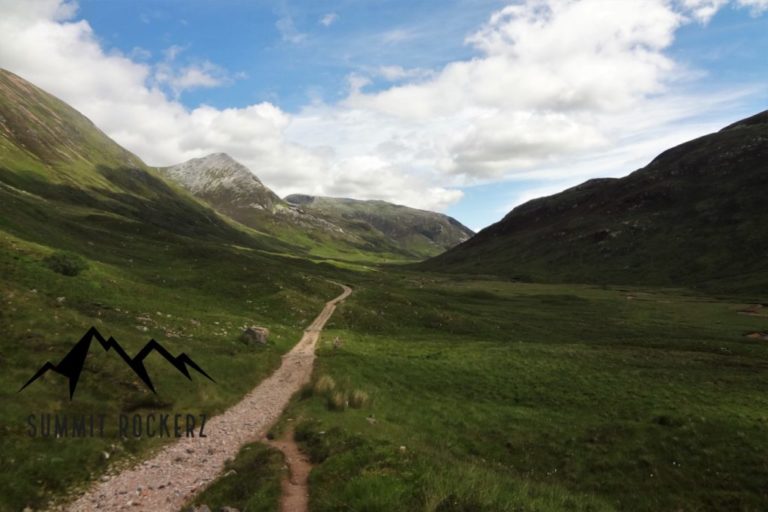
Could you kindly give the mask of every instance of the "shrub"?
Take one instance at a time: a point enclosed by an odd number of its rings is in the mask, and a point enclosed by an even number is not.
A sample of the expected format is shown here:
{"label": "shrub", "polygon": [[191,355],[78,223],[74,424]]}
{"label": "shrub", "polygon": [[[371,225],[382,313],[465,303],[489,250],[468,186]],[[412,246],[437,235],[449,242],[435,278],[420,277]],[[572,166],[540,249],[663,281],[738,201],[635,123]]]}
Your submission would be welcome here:
{"label": "shrub", "polygon": [[53,271],[66,276],[76,276],[88,268],[88,264],[83,258],[76,254],[61,251],[57,251],[48,256],[44,260],[45,264]]}
{"label": "shrub", "polygon": [[318,379],[314,386],[314,392],[319,395],[326,395],[332,392],[335,388],[336,384],[333,378],[327,375],[324,375]]}
{"label": "shrub", "polygon": [[350,393],[349,400],[349,407],[357,409],[361,408],[368,404],[369,400],[369,395],[365,392],[361,390],[355,390]]}

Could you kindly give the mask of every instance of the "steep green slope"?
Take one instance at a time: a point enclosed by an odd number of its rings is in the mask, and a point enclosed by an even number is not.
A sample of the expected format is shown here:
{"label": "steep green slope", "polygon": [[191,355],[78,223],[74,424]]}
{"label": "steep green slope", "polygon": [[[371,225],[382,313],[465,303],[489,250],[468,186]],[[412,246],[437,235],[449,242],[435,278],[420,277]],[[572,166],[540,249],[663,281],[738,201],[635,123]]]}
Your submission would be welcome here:
{"label": "steep green slope", "polygon": [[81,171],[101,164],[112,167],[144,167],[140,160],[107,137],[84,116],[64,103],[10,72],[0,68],[0,148],[4,165],[18,169],[22,168],[43,173],[48,180],[56,182],[72,182],[82,185],[98,185],[111,188],[109,181],[96,173]]}
{"label": "steep green slope", "polygon": [[[165,440],[122,438],[111,429],[104,438],[68,439],[29,437],[26,420],[29,414],[104,414],[113,420],[119,414],[146,414],[152,411],[213,414],[233,403],[271,371],[326,299],[336,294],[337,287],[327,282],[325,276],[339,277],[333,268],[293,257],[292,246],[267,235],[254,233],[216,214],[180,188],[165,181],[133,155],[121,148],[71,107],[9,72],[0,71],[0,349],[0,456],[4,469],[0,474],[0,511],[42,508],[50,497],[70,492],[107,469],[109,465],[142,454]],[[158,394],[148,391],[113,354],[91,349],[74,399],[70,402],[65,378],[50,372],[19,394],[18,390],[47,360],[57,363],[92,325],[106,336],[114,336],[132,356],[152,337],[174,354],[187,353],[217,381],[185,380],[174,368],[151,355],[146,361]],[[254,347],[238,340],[244,325],[266,325],[272,332],[268,346]]]}
{"label": "steep green slope", "polygon": [[[128,232],[146,231],[147,226],[176,235],[184,235],[253,245],[255,240],[233,226],[180,189],[166,183],[138,158],[111,140],[84,116],[61,101],[8,71],[0,70],[0,201],[1,222],[4,229],[45,241],[60,234],[56,222],[66,222],[57,207],[77,214],[76,228],[82,232],[90,225],[100,232],[107,226],[123,222]],[[276,241],[263,238],[261,242],[264,248],[275,249],[288,247]],[[34,230],[26,223],[38,223]],[[135,222],[147,225],[140,228]]]}
{"label": "steep green slope", "polygon": [[467,242],[424,264],[421,268],[442,271],[501,275],[525,280],[699,285],[703,283],[716,288],[749,291],[763,290],[768,283],[768,218],[765,197],[768,192],[768,111],[662,153],[646,167],[624,178],[592,180],[556,195],[531,201],[514,209],[501,221],[483,230]]}
{"label": "steep green slope", "polygon": [[451,217],[434,212],[416,209],[381,201],[366,201],[342,198],[322,197],[294,194],[285,198],[289,203],[299,206],[302,210],[348,229],[379,233],[395,242],[403,249],[417,256],[426,257],[436,255],[466,240],[473,235],[472,231]]}

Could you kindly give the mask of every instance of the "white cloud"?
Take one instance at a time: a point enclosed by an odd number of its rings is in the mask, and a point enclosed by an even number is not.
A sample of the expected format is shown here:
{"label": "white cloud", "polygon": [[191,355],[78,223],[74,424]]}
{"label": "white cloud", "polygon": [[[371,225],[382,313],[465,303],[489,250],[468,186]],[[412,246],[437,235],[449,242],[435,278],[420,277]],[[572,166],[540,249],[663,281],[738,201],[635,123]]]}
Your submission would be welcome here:
{"label": "white cloud", "polygon": [[323,17],[320,18],[319,23],[325,27],[329,27],[337,21],[339,17],[336,13],[333,12],[325,14]]}
{"label": "white cloud", "polygon": [[223,68],[207,60],[179,65],[177,61],[179,56],[188,49],[186,46],[172,45],[163,51],[164,59],[153,66],[152,79],[156,85],[168,88],[176,100],[184,91],[202,88],[213,88],[232,83],[236,79],[244,77],[243,73],[236,73],[234,78]]}
{"label": "white cloud", "polygon": [[363,88],[368,85],[371,84],[371,80],[367,77],[356,73],[352,73],[347,76],[347,80],[349,93],[355,95],[360,94]]}
{"label": "white cloud", "polygon": [[275,25],[281,36],[282,40],[294,44],[299,44],[306,40],[306,34],[300,32],[296,27],[292,17],[286,14],[278,19]]}
{"label": "white cloud", "polygon": [[[691,15],[699,22],[707,24],[718,11],[729,3],[729,0],[679,0],[684,9],[689,10]],[[741,8],[748,8],[753,16],[759,15],[768,9],[768,0],[736,0],[731,3],[736,7]]]}
{"label": "white cloud", "polygon": [[[408,83],[373,93],[353,89],[344,104],[347,108],[378,113],[400,121],[404,131],[408,125],[427,121],[435,144],[435,166],[448,175],[461,177],[453,183],[471,183],[520,175],[547,167],[562,167],[562,162],[586,153],[597,154],[614,146],[631,128],[621,122],[632,110],[646,111],[696,75],[668,57],[664,51],[672,44],[676,30],[700,9],[707,0],[685,0],[677,9],[665,0],[534,0],[510,5],[494,13],[485,25],[466,39],[481,54],[474,59],[450,63],[430,79]],[[699,97],[679,97],[678,118],[660,115],[669,130],[678,129],[670,124],[702,111]]]}
{"label": "white cloud", "polygon": [[[431,82],[392,88],[379,94],[350,98],[349,105],[415,118],[424,118],[442,115],[471,106],[502,109],[572,110],[577,109],[617,110],[646,95],[663,92],[665,76],[675,71],[673,62],[660,52],[672,42],[674,32],[682,20],[661,1],[633,0],[584,0],[580,1],[552,0],[509,6],[494,14],[486,25],[466,40],[484,54],[479,58],[451,63]],[[636,15],[642,9],[643,16]]]}
{"label": "white cloud", "polygon": [[750,8],[752,16],[756,16],[759,15],[768,10],[768,0],[738,0],[737,4],[742,7]]}
{"label": "white cloud", "polygon": [[391,65],[389,66],[381,66],[376,70],[375,74],[391,82],[401,81],[407,79],[417,79],[429,77],[434,73],[430,70],[419,68],[413,68],[407,69],[397,65]]}
{"label": "white cloud", "polygon": [[[190,88],[219,86],[232,79],[226,71],[207,61],[178,61],[185,47],[169,47],[162,63],[151,66],[138,52],[129,56],[103,49],[87,21],[75,19],[75,5],[64,0],[0,1],[0,65],[28,79],[78,108],[113,138],[152,165],[168,165],[222,150],[244,163],[279,193],[299,192],[384,199],[423,208],[442,209],[461,198],[461,185],[510,179],[548,179],[560,185],[585,177],[628,171],[666,146],[715,126],[723,119],[718,110],[751,91],[719,92],[705,97],[680,94],[695,75],[665,54],[680,26],[691,22],[704,23],[725,4],[720,0],[530,0],[502,8],[466,40],[477,56],[431,71],[391,65],[347,77],[348,98],[332,106],[317,101],[292,115],[267,102],[241,108],[219,109],[204,105],[188,110],[176,98]],[[289,15],[282,14],[276,25],[283,40],[295,44],[306,41]],[[382,35],[381,44],[403,44],[415,36],[412,30],[396,29]],[[768,8],[768,0],[732,0],[730,4],[756,13]],[[372,76],[398,84],[368,93]],[[688,120],[714,112],[707,126]]]}
{"label": "white cloud", "polygon": [[406,28],[396,28],[383,32],[379,37],[380,41],[385,44],[398,44],[415,38],[419,35],[414,30]]}
{"label": "white cloud", "polygon": [[209,88],[218,87],[232,82],[226,70],[208,61],[204,61],[198,64],[193,64],[177,67],[171,62],[166,61],[157,64],[154,68],[153,77],[155,83],[169,88],[172,92],[174,97],[178,98],[183,91],[201,88]]}

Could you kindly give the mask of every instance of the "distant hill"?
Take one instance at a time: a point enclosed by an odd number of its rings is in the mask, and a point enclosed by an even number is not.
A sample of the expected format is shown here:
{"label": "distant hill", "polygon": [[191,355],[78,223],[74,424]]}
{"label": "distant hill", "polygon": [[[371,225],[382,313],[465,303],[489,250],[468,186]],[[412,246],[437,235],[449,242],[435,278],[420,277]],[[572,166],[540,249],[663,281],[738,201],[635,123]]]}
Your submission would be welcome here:
{"label": "distant hill", "polygon": [[555,195],[530,201],[514,209],[499,222],[483,230],[466,242],[423,264],[420,268],[446,272],[494,274],[527,280],[608,283],[628,283],[696,286],[703,284],[725,289],[760,290],[768,284],[768,111],[730,125],[718,132],[688,142],[664,152],[645,167],[621,179],[594,179]]}
{"label": "distant hill", "polygon": [[454,219],[439,213],[411,208],[382,201],[371,200],[367,201],[342,198],[322,197],[294,194],[285,198],[288,203],[299,206],[302,210],[341,226],[376,231],[393,240],[403,248],[416,255],[427,256],[438,254],[466,240],[475,233]]}
{"label": "distant hill", "polygon": [[473,233],[453,219],[437,213],[419,210],[380,201],[364,201],[295,195],[282,199],[260,181],[252,171],[226,154],[217,153],[169,167],[156,169],[161,174],[177,183],[221,213],[251,228],[268,233],[303,248],[311,254],[353,258],[363,257],[367,254],[391,259],[414,260],[436,255],[468,238]]}

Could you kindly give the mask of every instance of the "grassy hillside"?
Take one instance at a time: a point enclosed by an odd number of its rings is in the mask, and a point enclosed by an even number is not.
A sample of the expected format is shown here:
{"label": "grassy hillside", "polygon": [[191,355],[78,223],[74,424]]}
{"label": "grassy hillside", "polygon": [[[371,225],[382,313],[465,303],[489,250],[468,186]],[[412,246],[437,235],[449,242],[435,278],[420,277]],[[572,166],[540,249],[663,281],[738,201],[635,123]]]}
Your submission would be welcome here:
{"label": "grassy hillside", "polygon": [[[26,419],[29,414],[92,414],[145,413],[156,410],[214,414],[237,400],[279,364],[281,354],[293,344],[324,301],[337,294],[337,287],[324,280],[327,275],[339,276],[331,267],[288,256],[293,247],[272,237],[247,230],[216,214],[180,189],[164,181],[138,159],[118,146],[72,108],[4,70],[0,75],[0,331],[2,351],[0,359],[0,423],[3,433],[0,443],[0,510],[17,511],[27,506],[39,509],[50,497],[76,491],[79,486],[108,468],[153,449],[162,441],[155,439],[121,439],[113,432],[103,439],[64,439],[28,437]],[[114,336],[132,355],[153,337],[175,354],[186,352],[217,381],[194,378],[191,383],[161,359],[151,355],[147,364],[159,394],[150,393],[118,358],[92,347],[74,399],[70,402],[65,378],[50,372],[19,394],[18,390],[47,360],[57,363],[92,324],[106,336]],[[244,325],[266,325],[272,332],[270,345],[262,347],[248,346],[238,339]]]}
{"label": "grassy hillside", "polygon": [[68,183],[78,186],[100,186],[110,190],[114,187],[103,175],[89,171],[99,164],[112,167],[143,167],[142,161],[107,137],[84,116],[59,100],[10,72],[0,69],[0,152],[4,165],[44,176],[46,180],[56,183]]}
{"label": "grassy hillside", "polygon": [[592,180],[556,195],[534,200],[516,208],[502,220],[479,233],[467,242],[424,264],[421,268],[441,271],[497,275],[531,281],[613,283],[671,284],[694,286],[706,284],[711,288],[758,292],[768,285],[768,213],[764,199],[768,186],[768,111],[712,134],[689,142],[664,152],[644,168],[624,178]]}
{"label": "grassy hillside", "polygon": [[380,201],[361,201],[299,195],[289,196],[285,202],[260,181],[252,171],[226,154],[217,153],[169,167],[156,169],[159,173],[183,187],[218,212],[242,224],[290,243],[295,254],[314,259],[329,259],[342,262],[401,262],[418,260],[438,254],[468,238],[473,233],[453,219],[437,213],[419,210]]}
{"label": "grassy hillside", "polygon": [[467,239],[474,234],[471,230],[452,218],[442,214],[407,207],[382,201],[366,201],[342,198],[320,197],[295,194],[285,198],[288,202],[297,206],[303,210],[342,227],[347,231],[364,233],[369,238],[378,237],[391,240],[402,250],[413,257],[422,258],[437,255]]}
{"label": "grassy hillside", "polygon": [[[259,232],[273,236],[290,244],[293,254],[317,260],[328,259],[338,262],[356,263],[365,262],[399,262],[416,260],[442,252],[443,247],[426,240],[419,231],[423,226],[413,222],[402,228],[409,235],[393,236],[392,232],[378,229],[361,219],[350,218],[346,215],[319,215],[282,200],[256,177],[252,171],[226,154],[217,153],[169,167],[156,169],[159,173],[181,186],[216,211]],[[378,216],[391,224],[402,220],[401,210],[409,210],[411,218],[417,217],[421,220],[442,217],[437,214],[381,203],[387,206],[380,209],[383,214]],[[452,240],[451,246],[466,237]]]}

